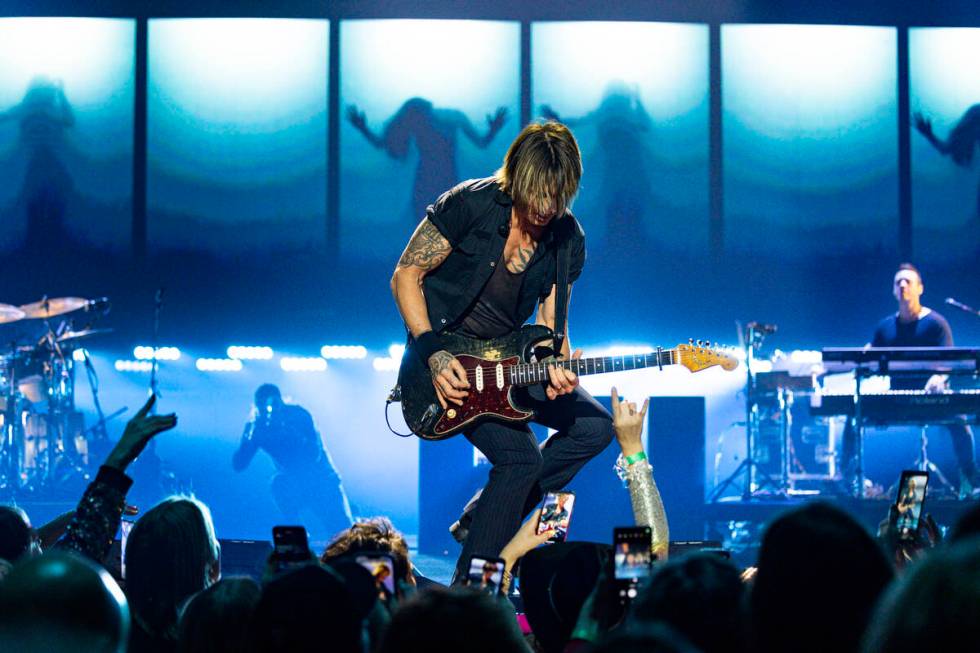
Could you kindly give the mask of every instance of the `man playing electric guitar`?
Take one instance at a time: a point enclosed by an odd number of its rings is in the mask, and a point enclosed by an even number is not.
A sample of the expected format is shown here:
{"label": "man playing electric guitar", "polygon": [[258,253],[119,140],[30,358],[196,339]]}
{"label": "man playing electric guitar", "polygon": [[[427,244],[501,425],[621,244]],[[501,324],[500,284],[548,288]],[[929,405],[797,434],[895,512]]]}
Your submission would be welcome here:
{"label": "man playing electric guitar", "polygon": [[[446,333],[480,339],[495,338],[518,330],[537,308],[536,323],[555,329],[557,310],[567,312],[567,300],[558,297],[557,284],[560,275],[568,279],[568,291],[585,266],[584,231],[568,209],[578,189],[582,169],[578,145],[568,128],[557,122],[527,125],[510,146],[500,169],[491,177],[463,182],[438,198],[415,231],[397,265],[391,283],[394,298],[413,340],[408,356],[414,353],[427,363],[438,399],[443,409],[461,406],[472,388],[464,367],[439,341]],[[453,535],[465,540],[456,575],[465,578],[464,567],[472,554],[496,557],[546,491],[561,490],[588,461],[608,446],[613,436],[611,415],[581,388],[573,372],[551,365],[547,384],[514,389],[513,399],[536,413],[534,420],[557,431],[540,447],[527,424],[495,419],[476,421],[464,435],[494,465],[479,501],[467,508]],[[567,252],[567,272],[559,272],[559,251]],[[570,349],[567,337],[561,341],[561,356],[567,360]]]}

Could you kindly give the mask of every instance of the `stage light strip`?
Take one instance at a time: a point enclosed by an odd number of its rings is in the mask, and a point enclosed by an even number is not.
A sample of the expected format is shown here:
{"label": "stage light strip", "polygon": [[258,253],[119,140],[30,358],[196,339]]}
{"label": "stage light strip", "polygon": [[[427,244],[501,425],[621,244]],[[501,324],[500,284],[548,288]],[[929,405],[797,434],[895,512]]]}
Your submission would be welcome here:
{"label": "stage light strip", "polygon": [[284,357],[280,359],[280,366],[283,371],[290,372],[314,372],[325,371],[328,366],[327,361],[321,357]]}
{"label": "stage light strip", "polygon": [[156,352],[154,356],[154,348],[149,346],[142,345],[134,347],[133,354],[134,358],[141,360],[153,360],[154,357],[158,360],[174,361],[179,359],[181,355],[180,350],[176,347],[157,347]]}
{"label": "stage light strip", "polygon": [[195,365],[199,371],[212,372],[237,372],[243,370],[243,365],[241,361],[236,359],[220,358],[198,358]]}
{"label": "stage light strip", "polygon": [[389,357],[375,357],[372,362],[375,370],[381,372],[398,371],[400,364],[400,359],[396,359]]}
{"label": "stage light strip", "polygon": [[143,360],[116,360],[114,363],[115,370],[123,372],[151,372],[153,365],[151,362]]}
{"label": "stage light strip", "polygon": [[325,359],[363,359],[367,357],[367,351],[366,347],[358,345],[324,345],[320,351],[321,357]]}
{"label": "stage light strip", "polygon": [[272,347],[262,346],[229,346],[226,351],[228,358],[240,360],[269,360],[273,358],[274,354]]}

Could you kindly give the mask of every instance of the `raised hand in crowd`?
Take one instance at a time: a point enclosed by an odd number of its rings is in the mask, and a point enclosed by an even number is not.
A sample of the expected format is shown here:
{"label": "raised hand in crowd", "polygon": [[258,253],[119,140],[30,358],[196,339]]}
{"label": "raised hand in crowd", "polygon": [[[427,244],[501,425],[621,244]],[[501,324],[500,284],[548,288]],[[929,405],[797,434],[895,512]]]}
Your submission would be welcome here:
{"label": "raised hand in crowd", "polygon": [[177,422],[176,415],[148,416],[157,398],[153,394],[126,425],[123,435],[109,454],[92,483],[88,486],[66,528],[64,536],[57,542],[56,547],[77,551],[97,562],[102,562],[108,552],[125,506],[125,497],[133,481],[124,472],[156,434],[173,428]]}
{"label": "raised hand in crowd", "polygon": [[927,513],[921,516],[915,533],[911,538],[902,539],[894,526],[898,518],[898,508],[892,503],[889,507],[889,515],[879,523],[877,535],[898,571],[903,570],[909,565],[937,545],[942,539],[938,526],[931,515]]}
{"label": "raised hand in crowd", "polygon": [[649,405],[649,398],[645,399],[642,408],[638,411],[635,402],[621,401],[615,386],[611,390],[611,399],[613,422],[617,441],[621,448],[624,457],[629,458],[643,451],[642,438],[642,431]]}
{"label": "raised hand in crowd", "polygon": [[159,433],[174,428],[177,423],[177,416],[173,413],[166,415],[148,415],[157,400],[154,393],[127,424],[122,436],[105,460],[104,465],[124,472],[144,449],[152,438]]}

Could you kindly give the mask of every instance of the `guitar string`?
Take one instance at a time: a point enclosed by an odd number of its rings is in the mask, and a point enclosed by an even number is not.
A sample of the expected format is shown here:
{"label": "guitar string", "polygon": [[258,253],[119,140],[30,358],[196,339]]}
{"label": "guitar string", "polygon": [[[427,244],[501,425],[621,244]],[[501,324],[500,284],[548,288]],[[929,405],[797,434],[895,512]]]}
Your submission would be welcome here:
{"label": "guitar string", "polygon": [[[621,357],[599,357],[587,359],[574,359],[574,361],[561,361],[564,363],[570,363],[576,361],[580,361],[579,366],[585,363],[587,371],[588,361],[605,360],[613,360],[613,369],[606,371],[604,363],[602,372],[626,371],[630,369],[638,369],[624,367],[620,369],[615,369],[615,359],[622,359],[624,362],[632,356],[623,356]],[[510,369],[505,371],[505,375],[509,374],[514,375],[513,368],[522,366],[526,366],[526,372],[536,374],[543,373],[546,369],[541,369],[540,366],[549,364],[543,363],[519,363],[510,365]],[[661,355],[664,359],[661,363],[670,365],[674,364],[675,350],[662,350]],[[476,379],[477,375],[476,369],[471,369],[467,371],[467,380]],[[495,374],[494,365],[484,369],[491,370],[483,373],[486,378]],[[635,366],[635,358],[640,357],[645,358],[651,356],[656,357],[656,353],[649,354],[640,354],[633,356]],[[659,364],[657,362],[647,363],[644,360],[645,364],[639,370]],[[519,370],[517,374],[522,373]]]}

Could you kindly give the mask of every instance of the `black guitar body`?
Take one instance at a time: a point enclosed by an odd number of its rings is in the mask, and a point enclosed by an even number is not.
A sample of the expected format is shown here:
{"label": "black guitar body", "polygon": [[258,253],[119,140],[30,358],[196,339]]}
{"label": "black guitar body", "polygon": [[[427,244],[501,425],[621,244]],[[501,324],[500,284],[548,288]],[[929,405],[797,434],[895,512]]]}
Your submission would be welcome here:
{"label": "black guitar body", "polygon": [[[487,340],[474,339],[452,334],[441,336],[444,348],[455,356],[467,371],[471,386],[462,407],[451,403],[445,410],[440,406],[427,363],[422,361],[411,344],[406,349],[398,375],[404,419],[413,433],[426,440],[439,440],[448,438],[476,425],[482,419],[493,418],[516,422],[525,422],[533,418],[533,413],[515,404],[511,397],[512,382],[507,371],[511,365],[530,362],[536,345],[553,337],[552,329],[539,325],[525,325],[519,330],[498,338]],[[476,381],[479,377],[482,388],[478,388]]]}

